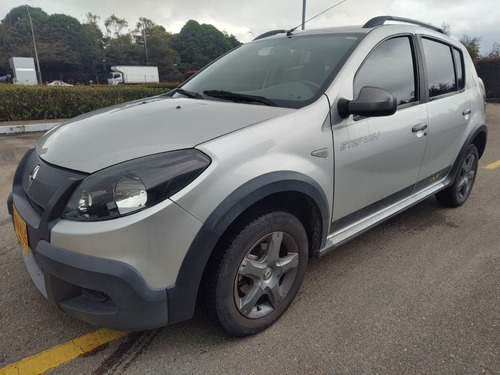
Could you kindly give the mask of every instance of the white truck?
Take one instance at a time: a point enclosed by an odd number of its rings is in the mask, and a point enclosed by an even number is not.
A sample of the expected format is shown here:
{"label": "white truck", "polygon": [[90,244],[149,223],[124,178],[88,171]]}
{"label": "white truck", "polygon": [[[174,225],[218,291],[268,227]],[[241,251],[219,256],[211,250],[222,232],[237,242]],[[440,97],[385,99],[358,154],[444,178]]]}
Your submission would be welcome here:
{"label": "white truck", "polygon": [[108,78],[108,84],[112,85],[123,84],[155,83],[159,83],[159,75],[157,66],[112,66]]}

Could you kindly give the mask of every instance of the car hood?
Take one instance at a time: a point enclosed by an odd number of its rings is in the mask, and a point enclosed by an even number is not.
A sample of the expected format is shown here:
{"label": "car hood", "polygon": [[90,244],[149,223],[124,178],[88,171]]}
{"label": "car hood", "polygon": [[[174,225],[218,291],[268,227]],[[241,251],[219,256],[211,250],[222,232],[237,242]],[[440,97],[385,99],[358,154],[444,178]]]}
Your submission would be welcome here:
{"label": "car hood", "polygon": [[59,166],[88,173],[92,173],[103,168],[122,162],[147,155],[180,149],[191,148],[199,144],[250,125],[261,122],[291,111],[290,109],[249,104],[181,98],[153,97],[107,108],[76,117],[56,127],[44,135],[37,144],[37,151],[40,157],[47,162]]}

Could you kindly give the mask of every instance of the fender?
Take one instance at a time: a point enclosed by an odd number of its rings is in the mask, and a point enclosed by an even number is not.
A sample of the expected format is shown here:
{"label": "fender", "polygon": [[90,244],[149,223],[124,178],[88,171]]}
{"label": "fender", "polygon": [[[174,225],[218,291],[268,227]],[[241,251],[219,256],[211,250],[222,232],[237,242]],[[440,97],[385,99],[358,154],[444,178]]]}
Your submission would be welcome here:
{"label": "fender", "polygon": [[323,224],[322,242],[321,247],[325,245],[329,222],[328,200],[323,190],[318,183],[308,176],[293,171],[282,171],[265,174],[249,181],[230,194],[210,215],[196,236],[187,252],[180,269],[175,285],[167,289],[169,312],[169,323],[179,322],[191,318],[194,312],[199,285],[209,258],[216,244],[224,232],[239,215],[258,201],[275,193],[284,192],[298,192],[307,195],[316,203],[320,210]]}

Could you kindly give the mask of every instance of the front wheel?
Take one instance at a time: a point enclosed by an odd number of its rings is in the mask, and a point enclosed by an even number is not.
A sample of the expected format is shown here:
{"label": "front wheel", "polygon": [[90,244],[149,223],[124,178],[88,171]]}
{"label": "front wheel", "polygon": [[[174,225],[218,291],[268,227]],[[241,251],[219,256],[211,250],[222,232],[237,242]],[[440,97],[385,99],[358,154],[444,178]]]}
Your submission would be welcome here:
{"label": "front wheel", "polygon": [[450,207],[457,207],[465,203],[471,192],[474,184],[477,173],[479,156],[478,151],[475,145],[471,144],[466,151],[460,162],[460,168],[452,185],[436,194],[436,198],[440,203]]}
{"label": "front wheel", "polygon": [[239,336],[246,336],[257,333],[267,328],[282,316],[292,302],[299,289],[305,274],[308,255],[308,242],[306,233],[302,224],[296,217],[286,212],[278,211],[245,218],[238,230],[228,237],[228,241],[215,260],[209,266],[203,300],[207,311],[231,334]]}

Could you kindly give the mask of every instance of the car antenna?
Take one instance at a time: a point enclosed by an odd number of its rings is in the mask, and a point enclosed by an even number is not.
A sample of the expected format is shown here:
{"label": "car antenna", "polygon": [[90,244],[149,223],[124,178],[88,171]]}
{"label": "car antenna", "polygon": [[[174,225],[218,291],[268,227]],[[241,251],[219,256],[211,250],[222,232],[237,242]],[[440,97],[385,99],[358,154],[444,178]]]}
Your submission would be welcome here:
{"label": "car antenna", "polygon": [[312,17],[306,21],[293,28],[288,31],[287,32],[286,36],[291,36],[294,31],[299,27],[304,25],[310,21],[325,13],[347,1],[348,0],[343,0],[339,2],[330,7],[316,15]]}

